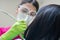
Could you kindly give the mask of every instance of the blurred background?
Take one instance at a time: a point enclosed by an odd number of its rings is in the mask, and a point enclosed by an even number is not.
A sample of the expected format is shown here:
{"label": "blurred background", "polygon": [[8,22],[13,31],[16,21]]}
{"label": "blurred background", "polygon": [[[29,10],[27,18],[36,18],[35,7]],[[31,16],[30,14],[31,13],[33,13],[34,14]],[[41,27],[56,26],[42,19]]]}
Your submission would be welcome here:
{"label": "blurred background", "polygon": [[[0,9],[1,9],[7,12],[12,15],[16,18],[16,11],[18,4],[22,1],[20,0],[0,0]],[[6,15],[1,12],[0,13],[0,27],[11,26],[15,21],[13,19]],[[60,4],[60,0],[36,0],[39,2],[40,8],[43,6],[50,4]]]}

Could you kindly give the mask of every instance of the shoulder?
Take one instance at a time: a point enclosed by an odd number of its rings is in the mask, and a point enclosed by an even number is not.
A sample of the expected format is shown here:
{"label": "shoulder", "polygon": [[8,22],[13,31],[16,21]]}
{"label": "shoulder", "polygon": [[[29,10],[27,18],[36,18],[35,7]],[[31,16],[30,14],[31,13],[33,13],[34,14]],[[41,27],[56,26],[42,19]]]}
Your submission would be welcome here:
{"label": "shoulder", "polygon": [[0,27],[0,36],[7,31],[10,27],[10,26],[6,27]]}

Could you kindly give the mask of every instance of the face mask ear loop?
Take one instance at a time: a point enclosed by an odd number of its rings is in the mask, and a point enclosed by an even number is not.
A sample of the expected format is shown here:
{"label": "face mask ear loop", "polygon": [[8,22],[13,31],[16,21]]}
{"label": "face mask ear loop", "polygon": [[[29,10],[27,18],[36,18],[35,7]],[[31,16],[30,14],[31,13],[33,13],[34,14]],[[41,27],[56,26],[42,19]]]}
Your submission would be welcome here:
{"label": "face mask ear loop", "polygon": [[29,20],[28,19],[28,16],[27,14],[25,21]]}

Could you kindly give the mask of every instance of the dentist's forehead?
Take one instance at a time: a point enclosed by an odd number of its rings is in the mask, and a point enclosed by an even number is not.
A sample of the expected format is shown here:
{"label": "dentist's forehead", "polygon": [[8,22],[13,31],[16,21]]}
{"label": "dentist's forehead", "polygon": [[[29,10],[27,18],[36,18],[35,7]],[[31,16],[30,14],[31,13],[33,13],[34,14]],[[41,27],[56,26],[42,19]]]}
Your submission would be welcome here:
{"label": "dentist's forehead", "polygon": [[26,3],[20,6],[23,6],[24,8],[28,8],[27,9],[36,11],[36,7],[31,4],[33,3]]}

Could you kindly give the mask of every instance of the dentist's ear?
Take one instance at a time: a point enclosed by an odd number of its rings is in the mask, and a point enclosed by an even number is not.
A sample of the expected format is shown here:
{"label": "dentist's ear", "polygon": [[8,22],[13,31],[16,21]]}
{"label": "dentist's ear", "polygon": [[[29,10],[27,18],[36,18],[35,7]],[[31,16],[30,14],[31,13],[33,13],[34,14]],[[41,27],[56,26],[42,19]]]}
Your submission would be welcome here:
{"label": "dentist's ear", "polygon": [[16,9],[16,13],[17,15],[20,10],[20,8],[18,8]]}
{"label": "dentist's ear", "polygon": [[16,10],[16,14],[18,14],[18,7]]}

